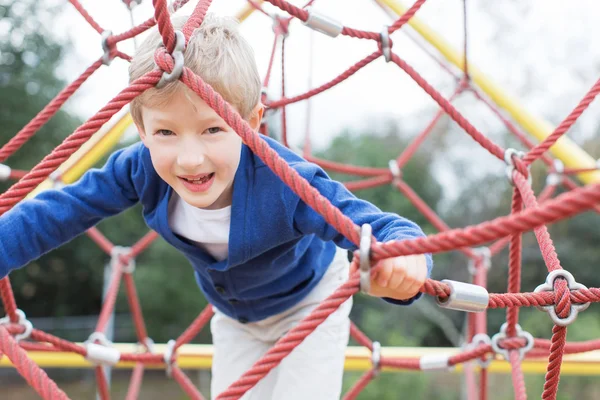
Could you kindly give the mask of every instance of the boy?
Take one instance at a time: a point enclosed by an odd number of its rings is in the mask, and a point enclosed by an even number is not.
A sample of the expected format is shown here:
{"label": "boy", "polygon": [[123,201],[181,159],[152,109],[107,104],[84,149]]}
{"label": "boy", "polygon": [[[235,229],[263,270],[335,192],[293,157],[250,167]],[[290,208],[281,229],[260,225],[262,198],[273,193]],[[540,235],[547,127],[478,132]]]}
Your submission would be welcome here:
{"label": "boy", "polygon": [[[236,380],[278,340],[348,278],[349,266],[345,249],[356,248],[294,194],[271,170],[242,143],[240,137],[199,97],[180,82],[172,82],[159,89],[152,88],[131,102],[131,113],[142,141],[114,153],[102,169],[89,171],[76,183],[63,189],[43,192],[34,199],[22,202],[0,220],[0,277],[69,240],[105,218],[141,202],[146,223],[190,260],[199,286],[216,311],[211,325],[214,347],[213,373],[211,392],[214,398]],[[348,343],[350,298],[279,365],[245,395],[243,399],[334,399],[340,397],[345,349]],[[235,22],[208,14],[185,48],[185,64],[222,95],[256,131],[261,123],[263,108],[259,101],[261,85],[252,50],[237,31]],[[379,242],[423,236],[422,231],[413,223],[396,215],[382,212],[374,206],[353,196],[340,183],[332,181],[319,167],[306,161],[272,139],[264,138],[273,149],[356,224],[370,223]],[[429,274],[432,262],[429,256],[418,255],[383,260],[371,284],[371,294],[397,304],[409,304],[419,296],[418,291]],[[155,29],[141,45],[130,66],[130,81],[135,80],[155,68],[153,54],[163,42]],[[175,18],[174,29],[181,29],[186,18]]]}

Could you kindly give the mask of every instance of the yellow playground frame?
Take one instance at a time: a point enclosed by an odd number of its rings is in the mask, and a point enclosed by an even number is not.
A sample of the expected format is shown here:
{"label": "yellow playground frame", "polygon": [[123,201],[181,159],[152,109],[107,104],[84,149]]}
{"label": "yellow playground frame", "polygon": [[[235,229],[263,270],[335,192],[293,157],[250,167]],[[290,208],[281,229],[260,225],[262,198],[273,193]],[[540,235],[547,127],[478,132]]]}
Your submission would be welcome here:
{"label": "yellow playground frame", "polygon": [[[71,156],[58,170],[64,183],[72,183],[116,146],[133,122],[126,107],[108,122],[78,151]],[[528,112],[515,100],[474,66],[469,64],[470,76],[482,91],[519,123],[525,131],[540,141],[552,133],[553,129],[550,123]],[[28,356],[41,367],[52,368],[91,368],[95,366],[78,354],[67,352],[53,352],[29,351]],[[549,150],[569,168],[594,168],[597,162],[569,138],[563,137]],[[573,375],[600,375],[600,350],[579,354],[565,355],[561,369],[561,373]],[[463,67],[463,55],[451,47],[445,40],[416,17],[412,17],[409,22],[410,26],[432,45],[450,62],[459,68]],[[212,361],[212,345],[187,344],[178,349],[178,365],[184,369],[209,369]],[[417,359],[428,354],[457,354],[462,349],[454,348],[382,347],[381,352],[382,357],[390,359],[399,358],[412,358]],[[371,353],[366,347],[350,346],[346,354],[345,370],[350,371],[360,371],[372,368]],[[524,373],[546,373],[547,357],[526,358],[521,365]],[[493,373],[511,373],[510,363],[498,358],[492,361],[488,370]],[[377,0],[398,15],[402,15],[407,9],[396,0]],[[578,173],[578,178],[586,184],[600,182],[600,171]],[[138,344],[117,344],[113,344],[121,353],[132,353],[139,349]],[[243,21],[252,14],[255,8],[248,4],[236,14],[239,20]],[[53,185],[53,181],[49,178],[37,188],[30,196]],[[119,362],[114,368],[133,368],[135,364],[130,362]],[[7,358],[3,356],[0,360],[0,367],[13,366]],[[155,344],[155,352],[162,353],[166,349],[166,344]],[[459,365],[451,370],[459,373],[464,370],[463,365]],[[164,364],[147,365],[148,368],[164,368]],[[260,5],[265,0],[258,0]]]}

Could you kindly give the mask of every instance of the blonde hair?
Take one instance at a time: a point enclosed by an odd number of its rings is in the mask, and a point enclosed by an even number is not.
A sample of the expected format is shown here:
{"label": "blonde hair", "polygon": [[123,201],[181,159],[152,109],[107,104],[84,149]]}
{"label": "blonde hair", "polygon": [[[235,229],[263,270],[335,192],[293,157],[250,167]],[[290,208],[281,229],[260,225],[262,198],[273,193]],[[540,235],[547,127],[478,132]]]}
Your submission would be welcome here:
{"label": "blonde hair", "polygon": [[[184,65],[208,83],[246,119],[250,117],[255,106],[260,102],[261,83],[252,48],[238,31],[238,22],[232,18],[218,16],[208,13],[199,28],[194,31],[187,44],[184,54]],[[154,57],[155,50],[164,44],[156,26],[147,37],[139,47],[131,62],[129,69],[130,83],[156,68]],[[133,120],[142,127],[141,105],[153,107],[166,103],[172,94],[184,88],[185,84],[178,80],[157,89],[152,87],[131,101],[130,110]],[[189,16],[172,17],[172,22],[176,30],[181,30]]]}

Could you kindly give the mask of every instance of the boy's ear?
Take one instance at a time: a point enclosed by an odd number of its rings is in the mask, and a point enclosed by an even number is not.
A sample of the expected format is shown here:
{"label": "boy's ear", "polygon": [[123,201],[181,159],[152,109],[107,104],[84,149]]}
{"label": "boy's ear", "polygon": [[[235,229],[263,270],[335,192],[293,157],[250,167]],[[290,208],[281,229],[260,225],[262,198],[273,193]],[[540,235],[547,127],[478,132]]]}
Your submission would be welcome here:
{"label": "boy's ear", "polygon": [[249,124],[254,131],[258,131],[259,127],[260,127],[264,112],[265,108],[263,104],[259,102],[252,111],[251,116],[248,121]]}

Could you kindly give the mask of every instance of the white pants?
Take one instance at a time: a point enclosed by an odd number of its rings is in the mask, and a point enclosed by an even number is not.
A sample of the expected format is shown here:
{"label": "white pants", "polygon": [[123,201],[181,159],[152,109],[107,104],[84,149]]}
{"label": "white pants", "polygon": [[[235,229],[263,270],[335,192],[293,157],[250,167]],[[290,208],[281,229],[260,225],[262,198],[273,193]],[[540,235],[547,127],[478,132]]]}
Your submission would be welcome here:
{"label": "white pants", "polygon": [[[314,331],[260,381],[241,398],[245,400],[292,400],[296,399],[325,400],[339,399],[341,395],[345,351],[349,341],[349,314],[352,307],[352,298],[349,298]],[[349,264],[346,251],[339,248],[325,275],[319,283],[307,297],[294,307],[282,313],[257,322],[243,324],[223,314],[215,308],[215,314],[211,321],[214,350],[212,370],[211,395],[213,400],[243,374],[273,346],[277,340],[283,336],[319,305],[326,298],[349,278]]]}

